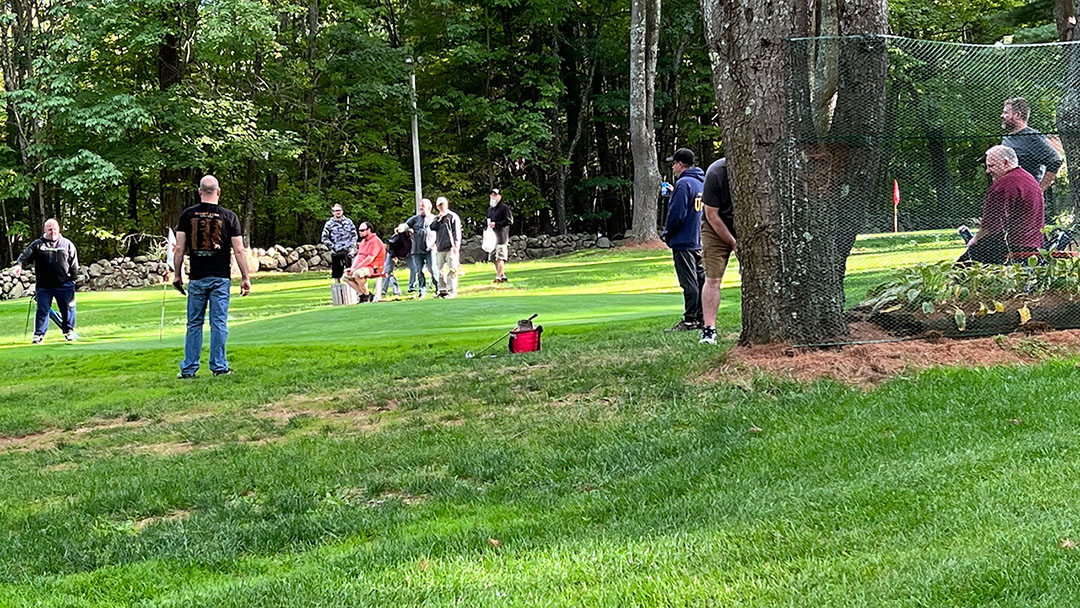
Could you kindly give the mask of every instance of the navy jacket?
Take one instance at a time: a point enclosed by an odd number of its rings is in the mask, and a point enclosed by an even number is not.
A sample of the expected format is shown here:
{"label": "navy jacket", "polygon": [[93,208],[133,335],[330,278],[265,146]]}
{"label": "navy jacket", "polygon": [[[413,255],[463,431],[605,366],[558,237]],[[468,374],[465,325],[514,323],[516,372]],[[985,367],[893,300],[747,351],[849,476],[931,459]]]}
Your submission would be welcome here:
{"label": "navy jacket", "polygon": [[673,250],[697,250],[701,248],[700,239],[700,230],[702,218],[702,194],[705,175],[701,168],[694,166],[685,170],[678,179],[668,205],[668,213],[665,233],[668,245]]}

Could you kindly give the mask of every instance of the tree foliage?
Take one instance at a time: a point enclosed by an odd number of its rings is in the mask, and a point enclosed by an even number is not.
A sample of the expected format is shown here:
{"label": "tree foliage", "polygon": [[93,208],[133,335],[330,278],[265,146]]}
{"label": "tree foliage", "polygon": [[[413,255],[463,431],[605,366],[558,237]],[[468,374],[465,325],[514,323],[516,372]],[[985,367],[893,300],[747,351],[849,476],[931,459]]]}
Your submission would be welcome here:
{"label": "tree foliage", "polygon": [[[130,0],[20,0],[3,2],[0,59],[3,69],[4,146],[0,151],[1,254],[11,258],[46,216],[56,216],[88,256],[111,247],[94,234],[160,233],[194,197],[198,176],[213,172],[223,184],[223,202],[241,214],[255,245],[315,240],[331,204],[340,202],[351,216],[385,226],[396,224],[412,209],[411,100],[405,57],[415,57],[425,195],[446,195],[466,220],[478,226],[490,187],[501,186],[526,232],[579,230],[620,233],[629,228],[631,163],[628,133],[628,60],[626,53],[629,3],[618,0],[473,0],[451,3],[444,0]],[[717,147],[707,59],[695,2],[668,2],[663,19],[673,27],[661,37],[657,99],[658,146],[687,145],[704,153]]]}

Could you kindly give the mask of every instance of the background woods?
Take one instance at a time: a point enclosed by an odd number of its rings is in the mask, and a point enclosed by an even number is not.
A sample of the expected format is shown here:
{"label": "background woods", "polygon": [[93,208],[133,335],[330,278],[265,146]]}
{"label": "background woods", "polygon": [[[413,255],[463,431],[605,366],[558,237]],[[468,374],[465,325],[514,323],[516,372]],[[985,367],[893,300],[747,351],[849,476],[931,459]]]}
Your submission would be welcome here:
{"label": "background woods", "polygon": [[[406,57],[415,57],[425,193],[446,195],[467,220],[482,219],[489,187],[503,187],[525,233],[622,232],[629,228],[632,167],[628,129],[628,3],[613,0],[502,2],[447,2],[383,0],[139,0],[118,3],[95,0],[16,0],[3,3],[0,56],[3,72],[4,145],[0,150],[1,256],[10,261],[46,216],[58,216],[87,256],[135,253],[140,243],[126,234],[160,234],[194,198],[194,180],[207,171],[221,177],[224,199],[242,218],[253,245],[314,243],[331,203],[342,203],[352,217],[372,220],[386,232],[413,210],[410,140],[411,98]],[[656,94],[658,145],[666,149],[678,142],[704,150],[719,140],[697,3],[685,1],[665,5]]]}
{"label": "background woods", "polygon": [[[221,177],[225,202],[241,215],[252,245],[313,243],[332,203],[342,203],[353,218],[373,220],[385,232],[413,210],[410,141],[411,98],[406,57],[415,57],[425,194],[444,194],[475,229],[492,185],[503,187],[525,234],[581,232],[620,234],[631,228],[634,172],[630,132],[630,0],[474,0],[453,3],[437,0],[8,0],[0,3],[3,139],[0,149],[0,256],[10,261],[49,215],[59,217],[88,258],[136,253],[147,245],[124,235],[160,234],[194,198],[194,180],[210,171]],[[705,164],[721,154],[721,132],[711,71],[698,1],[670,0],[660,6],[652,114],[659,159],[679,144],[694,149]],[[1021,27],[1028,39],[1057,39],[1053,3],[984,0],[977,3],[893,0],[890,26],[895,33],[985,43]]]}

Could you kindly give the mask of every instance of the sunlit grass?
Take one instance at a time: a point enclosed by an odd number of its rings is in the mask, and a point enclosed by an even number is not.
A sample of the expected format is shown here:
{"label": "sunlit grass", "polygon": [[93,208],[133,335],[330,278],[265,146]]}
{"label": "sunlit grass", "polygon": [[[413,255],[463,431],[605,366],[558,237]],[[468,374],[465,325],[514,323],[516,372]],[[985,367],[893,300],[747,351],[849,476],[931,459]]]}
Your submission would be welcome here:
{"label": "sunlit grass", "polygon": [[[257,276],[252,296],[233,299],[230,341],[231,377],[175,380],[182,342],[184,299],[167,291],[164,341],[158,342],[161,289],[79,294],[81,342],[30,347],[21,340],[26,301],[0,303],[0,606],[711,606],[1065,606],[1073,603],[1080,515],[1078,494],[1080,417],[1067,398],[1080,389],[1074,360],[1052,360],[1040,366],[937,370],[902,377],[867,393],[826,381],[806,385],[757,375],[703,383],[701,376],[722,366],[739,324],[738,275],[728,273],[720,317],[722,347],[702,347],[693,333],[664,334],[682,307],[667,251],[590,252],[508,266],[511,284],[492,287],[487,264],[467,267],[460,298],[330,307],[327,274]],[[925,234],[861,238],[873,247],[849,259],[848,304],[897,266],[956,257],[956,243]],[[465,359],[534,311],[545,328],[543,352],[510,357],[501,340],[488,357]]]}

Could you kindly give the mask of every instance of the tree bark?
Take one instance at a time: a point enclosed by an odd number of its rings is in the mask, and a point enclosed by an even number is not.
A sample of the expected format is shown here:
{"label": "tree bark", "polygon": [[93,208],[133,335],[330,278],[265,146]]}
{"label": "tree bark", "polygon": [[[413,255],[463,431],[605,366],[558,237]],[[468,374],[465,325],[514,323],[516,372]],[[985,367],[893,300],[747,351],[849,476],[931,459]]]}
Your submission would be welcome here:
{"label": "tree bark", "polygon": [[[24,89],[26,82],[34,76],[33,67],[36,56],[35,35],[40,24],[37,17],[38,7],[36,0],[10,0],[4,4],[5,12],[13,16],[10,25],[0,28],[0,62],[3,72],[4,88],[8,93]],[[14,127],[12,133],[16,149],[19,153],[24,176],[33,179],[33,186],[27,196],[28,219],[31,226],[40,227],[48,216],[43,193],[42,177],[39,170],[41,162],[32,150],[40,144],[39,118],[25,113],[23,107],[10,96],[6,104],[8,127]]]}
{"label": "tree bark", "polygon": [[660,181],[654,126],[654,99],[660,11],[660,0],[632,0],[630,38],[630,122],[631,148],[634,165],[632,230],[634,239],[641,242],[657,239],[657,203]]}
{"label": "tree bark", "polygon": [[[824,341],[845,333],[842,270],[846,256],[840,253],[856,230],[837,230],[837,213],[864,215],[880,155],[866,153],[880,143],[867,136],[879,132],[884,110],[883,77],[878,46],[870,54],[853,43],[839,49],[837,95],[833,121],[819,115],[831,105],[823,102],[830,87],[825,86],[811,99],[811,53],[786,39],[806,36],[812,29],[814,6],[807,0],[779,4],[764,0],[701,0],[724,139],[738,235],[743,298],[741,342],[757,344],[785,341],[808,343]],[[841,33],[850,33],[884,20],[885,10],[882,0],[836,0]],[[806,136],[842,125],[826,140]],[[877,74],[880,86],[868,81]],[[819,50],[814,59],[814,70],[821,56]]]}
{"label": "tree bark", "polygon": [[[866,229],[869,211],[881,181],[881,168],[885,143],[882,138],[886,132],[886,84],[889,63],[887,40],[878,35],[888,33],[887,4],[882,0],[838,0],[839,29],[842,35],[863,37],[846,39],[840,52],[838,94],[832,130],[842,145],[838,151],[843,157],[837,212],[841,221],[836,222],[835,248],[836,261],[832,266],[837,275],[834,282],[839,290],[837,295],[842,308],[845,302],[844,283],[846,263],[858,234]],[[944,188],[951,197],[951,182]]]}
{"label": "tree bark", "polygon": [[245,182],[245,191],[242,230],[245,247],[251,248],[252,238],[251,234],[254,214],[255,192],[256,164],[254,158],[249,158],[246,163]]}
{"label": "tree bark", "polygon": [[128,189],[127,212],[128,218],[131,223],[131,227],[128,232],[128,246],[125,256],[132,258],[139,254],[138,253],[141,243],[138,226],[138,205],[139,183],[139,177],[134,171],[128,180]]}
{"label": "tree bark", "polygon": [[1059,41],[1066,42],[1074,39],[1074,32],[1076,25],[1076,7],[1073,0],[1054,0],[1054,13],[1058,36]]}
{"label": "tree bark", "polygon": [[728,175],[734,206],[736,227],[739,237],[739,258],[742,287],[742,343],[770,343],[790,338],[789,327],[794,321],[785,314],[787,279],[784,273],[782,250],[778,245],[782,230],[777,153],[785,136],[786,89],[776,84],[784,81],[786,62],[784,39],[807,33],[807,3],[803,0],[790,3],[771,3],[766,0],[701,0],[710,53],[714,55],[714,81],[728,167]]}
{"label": "tree bark", "polygon": [[[1080,49],[1075,45],[1065,45],[1062,50],[1065,55],[1067,66],[1066,78],[1062,97],[1057,108],[1056,121],[1067,163],[1073,159],[1080,159]],[[1077,12],[1072,0],[1055,0],[1055,15],[1061,41],[1066,42],[1077,40],[1076,17]],[[1070,171],[1070,207],[1075,210],[1080,210],[1080,180],[1074,180]]]}
{"label": "tree bark", "polygon": [[[162,15],[163,21],[170,24],[173,29],[165,33],[158,47],[157,60],[158,87],[161,92],[167,92],[182,81],[187,58],[188,30],[197,18],[197,4],[186,0],[182,5],[176,6]],[[159,193],[162,209],[162,232],[176,225],[181,211],[189,201],[193,169],[173,166],[166,161],[166,166],[159,171]]]}

